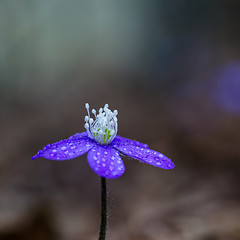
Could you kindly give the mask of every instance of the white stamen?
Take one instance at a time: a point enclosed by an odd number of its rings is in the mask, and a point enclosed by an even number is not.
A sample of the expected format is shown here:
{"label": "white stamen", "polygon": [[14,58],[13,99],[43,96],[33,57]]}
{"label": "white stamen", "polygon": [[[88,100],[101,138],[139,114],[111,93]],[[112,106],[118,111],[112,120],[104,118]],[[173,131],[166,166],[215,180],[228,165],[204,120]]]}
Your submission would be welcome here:
{"label": "white stamen", "polygon": [[101,144],[108,144],[113,141],[117,133],[117,127],[118,129],[117,121],[117,117],[116,117],[119,111],[115,110],[112,112],[108,107],[110,106],[107,104],[105,104],[104,108],[100,108],[98,114],[96,114],[96,110],[92,108],[92,113],[93,113],[95,117],[95,121],[94,119],[90,117],[89,106],[88,102],[87,104],[86,102],[85,106],[87,110],[88,116],[85,116],[85,122],[86,122],[84,126],[86,129],[90,138],[95,140]]}
{"label": "white stamen", "polygon": [[92,112],[94,115],[96,119],[96,110],[94,109],[92,109]]}
{"label": "white stamen", "polygon": [[114,116],[117,116],[118,115],[118,111],[116,110],[113,111]]}
{"label": "white stamen", "polygon": [[90,125],[94,122],[93,118],[90,118],[89,121]]}
{"label": "white stamen", "polygon": [[85,105],[86,110],[87,108],[88,117],[90,118],[89,108],[89,104],[87,102]]}

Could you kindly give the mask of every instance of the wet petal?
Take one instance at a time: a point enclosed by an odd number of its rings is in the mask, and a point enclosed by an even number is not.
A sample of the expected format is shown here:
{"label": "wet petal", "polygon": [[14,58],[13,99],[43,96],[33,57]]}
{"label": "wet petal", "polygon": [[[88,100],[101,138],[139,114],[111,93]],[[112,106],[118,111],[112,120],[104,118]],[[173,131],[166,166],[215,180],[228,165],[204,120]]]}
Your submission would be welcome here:
{"label": "wet petal", "polygon": [[100,176],[103,177],[111,179],[117,178],[121,176],[124,172],[125,171],[125,167],[123,162],[118,152],[114,149],[109,146],[105,146],[99,145],[96,147],[92,148],[89,152],[87,156],[88,162],[93,171]]}
{"label": "wet petal", "polygon": [[41,150],[34,156],[33,155],[32,160],[36,159],[40,157],[41,157],[52,160],[59,160],[57,161],[72,159],[80,156],[87,152],[97,144],[89,138],[87,137],[80,136],[76,137],[77,136],[72,136],[68,139],[62,140],[58,142],[51,144],[49,144]]}
{"label": "wet petal", "polygon": [[138,141],[133,140],[119,136],[120,135],[117,135],[112,143],[114,146],[117,145],[125,145],[138,146],[142,148],[148,148],[148,145],[140,142]]}
{"label": "wet petal", "polygon": [[137,159],[141,161],[152,165],[158,167],[165,169],[172,169],[175,167],[173,162],[168,158],[162,154],[153,150],[151,150],[146,148],[136,147],[129,145],[123,146],[125,145],[115,145],[114,147],[121,152],[130,157]]}

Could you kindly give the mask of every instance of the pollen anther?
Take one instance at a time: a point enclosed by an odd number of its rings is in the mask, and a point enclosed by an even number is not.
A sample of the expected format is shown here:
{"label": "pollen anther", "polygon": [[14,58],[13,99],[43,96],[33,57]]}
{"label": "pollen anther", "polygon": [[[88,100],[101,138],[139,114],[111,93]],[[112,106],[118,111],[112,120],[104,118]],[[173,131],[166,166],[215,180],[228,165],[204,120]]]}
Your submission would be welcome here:
{"label": "pollen anther", "polygon": [[90,117],[89,106],[88,102],[85,105],[88,115],[89,116],[85,116],[85,122],[86,122],[84,126],[86,129],[90,138],[95,140],[101,144],[106,145],[113,141],[114,138],[116,137],[118,125],[117,122],[117,116],[118,112],[119,111],[115,110],[112,112],[108,107],[110,106],[107,104],[105,104],[104,108],[100,108],[98,114],[96,114],[96,110],[92,108],[92,113],[93,113],[95,117],[95,121],[94,119]]}

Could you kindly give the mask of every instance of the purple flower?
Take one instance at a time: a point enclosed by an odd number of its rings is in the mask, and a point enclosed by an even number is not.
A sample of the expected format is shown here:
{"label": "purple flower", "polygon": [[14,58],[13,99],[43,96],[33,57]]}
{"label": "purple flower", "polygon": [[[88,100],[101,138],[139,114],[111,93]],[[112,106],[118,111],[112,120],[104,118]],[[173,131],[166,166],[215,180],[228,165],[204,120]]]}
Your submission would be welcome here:
{"label": "purple flower", "polygon": [[159,167],[165,169],[173,169],[174,165],[172,161],[161,153],[149,149],[147,144],[140,143],[140,142],[121,137],[117,135],[117,110],[112,111],[108,108],[108,104],[99,109],[99,113],[97,115],[95,109],[91,110],[95,117],[95,120],[90,117],[89,108],[89,103],[85,104],[88,114],[85,118],[85,127],[87,131],[82,133],[78,133],[68,138],[52,144],[49,144],[32,157],[33,160],[42,157],[47,159],[60,161],[72,159],[80,156],[88,152],[87,158],[90,166],[95,173],[102,177],[112,179],[120,177],[125,172],[125,166],[119,154],[140,160],[142,162],[150,164],[156,167]]}

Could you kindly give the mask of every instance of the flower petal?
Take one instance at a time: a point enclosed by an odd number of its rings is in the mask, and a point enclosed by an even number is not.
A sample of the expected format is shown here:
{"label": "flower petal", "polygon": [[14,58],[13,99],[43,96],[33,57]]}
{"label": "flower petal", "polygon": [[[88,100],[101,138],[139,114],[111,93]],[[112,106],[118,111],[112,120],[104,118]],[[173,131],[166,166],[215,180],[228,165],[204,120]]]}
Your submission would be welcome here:
{"label": "flower petal", "polygon": [[140,142],[138,141],[133,140],[119,136],[118,134],[113,141],[112,143],[114,146],[117,145],[127,145],[138,146],[142,148],[148,148],[148,145]]}
{"label": "flower petal", "polygon": [[115,145],[114,147],[121,152],[130,157],[137,159],[141,161],[152,165],[158,167],[165,169],[172,169],[175,167],[173,162],[168,158],[162,154],[153,150],[148,149],[146,148],[136,147],[128,145],[124,146],[125,145]]}
{"label": "flower petal", "polygon": [[88,162],[93,171],[100,176],[103,177],[111,179],[117,178],[121,176],[124,172],[125,171],[125,167],[123,162],[118,152],[114,149],[109,146],[98,145],[97,147],[92,148],[89,152],[87,156]]}
{"label": "flower petal", "polygon": [[80,156],[87,152],[97,144],[89,138],[87,137],[77,137],[74,135],[67,139],[51,144],[49,144],[41,150],[34,156],[33,155],[32,160],[36,159],[40,157],[41,157],[52,160],[59,160],[57,161],[72,159]]}

